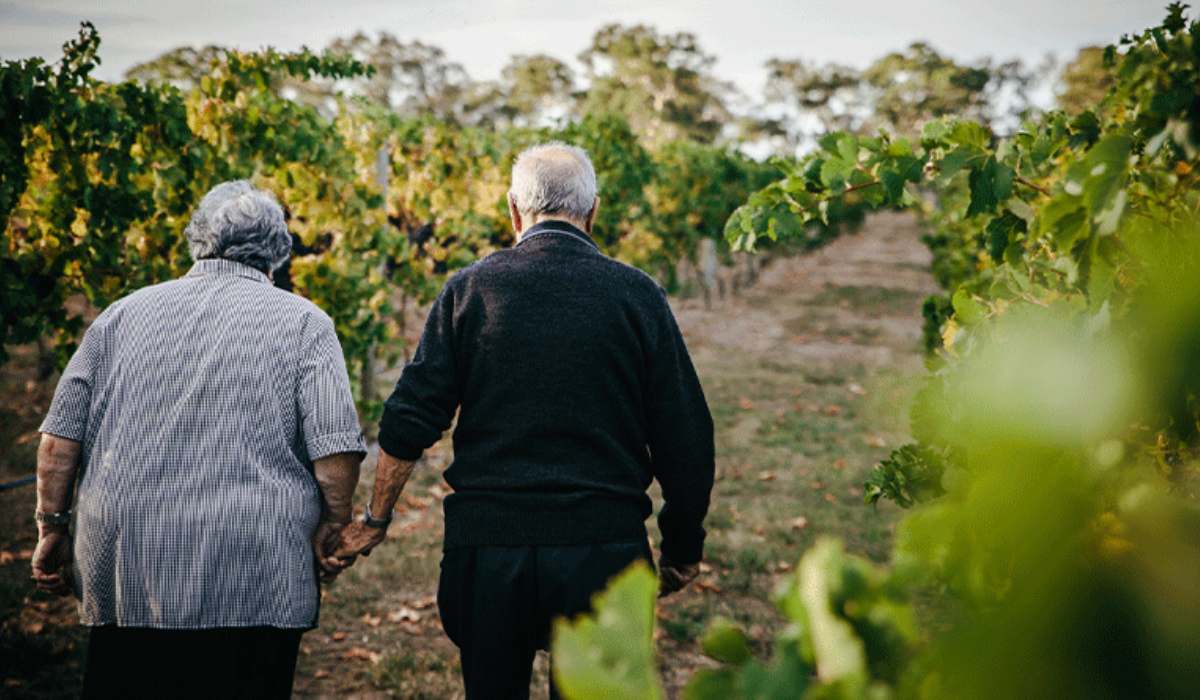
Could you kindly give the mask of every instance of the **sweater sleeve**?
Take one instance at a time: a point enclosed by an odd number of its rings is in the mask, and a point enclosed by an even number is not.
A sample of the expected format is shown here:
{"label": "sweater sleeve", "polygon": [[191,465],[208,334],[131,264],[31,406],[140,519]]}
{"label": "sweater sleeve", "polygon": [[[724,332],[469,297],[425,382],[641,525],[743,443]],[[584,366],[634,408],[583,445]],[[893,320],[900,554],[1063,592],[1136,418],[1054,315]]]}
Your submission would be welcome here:
{"label": "sweater sleeve", "polygon": [[702,525],[707,511],[714,480],[714,444],[712,419],[701,386],[680,331],[664,295],[660,315],[659,341],[649,361],[648,423],[649,431],[648,441],[655,478],[659,481],[665,501],[657,518],[662,538],[661,549],[663,558],[675,564],[693,564],[702,558],[705,531]]}
{"label": "sweater sleeve", "polygon": [[448,282],[432,306],[417,349],[410,362],[405,366],[392,394],[386,401],[380,427],[379,444],[385,452],[400,459],[414,460],[437,441],[450,426],[459,402],[458,382],[453,339],[453,293]]}

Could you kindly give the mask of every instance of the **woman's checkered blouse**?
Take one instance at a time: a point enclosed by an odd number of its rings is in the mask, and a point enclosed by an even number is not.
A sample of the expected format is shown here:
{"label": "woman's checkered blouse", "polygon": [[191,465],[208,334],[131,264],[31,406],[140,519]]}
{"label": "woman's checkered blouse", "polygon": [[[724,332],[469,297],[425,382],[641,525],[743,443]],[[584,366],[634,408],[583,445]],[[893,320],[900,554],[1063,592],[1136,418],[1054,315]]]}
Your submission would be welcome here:
{"label": "woman's checkered blouse", "polygon": [[41,432],[82,442],[82,473],[76,507],[76,574],[83,624],[184,629],[253,626],[304,628],[316,625],[319,593],[310,541],[323,506],[311,461],[337,453],[365,450],[342,353],[330,318],[307,300],[273,287],[263,272],[227,259],[199,260],[186,277],[140,290],[111,305],[94,321],[63,374]]}

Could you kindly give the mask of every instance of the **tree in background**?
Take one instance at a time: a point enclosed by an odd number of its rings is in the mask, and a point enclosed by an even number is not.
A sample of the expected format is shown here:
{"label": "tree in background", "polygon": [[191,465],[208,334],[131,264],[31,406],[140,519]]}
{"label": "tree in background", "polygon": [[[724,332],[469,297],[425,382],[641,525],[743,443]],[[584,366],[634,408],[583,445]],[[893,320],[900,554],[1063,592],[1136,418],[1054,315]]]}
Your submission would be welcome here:
{"label": "tree in background", "polygon": [[725,102],[732,88],[717,79],[711,71],[716,58],[701,49],[695,36],[689,33],[662,34],[645,25],[624,26],[610,23],[594,35],[590,46],[579,55],[591,85],[582,103],[582,112],[613,111],[622,113],[646,144],[653,146],[670,140],[689,139],[704,143],[714,142],[732,117]]}
{"label": "tree in background", "polygon": [[364,96],[371,102],[406,116],[433,115],[443,119],[458,120],[461,116],[462,97],[470,88],[469,77],[461,65],[448,59],[441,48],[417,40],[404,42],[389,32],[381,32],[373,39],[360,31],[351,37],[334,39],[326,48],[329,53],[347,55],[375,68],[372,74],[351,83],[347,92]]}
{"label": "tree in background", "polygon": [[779,121],[783,126],[778,132],[787,151],[792,152],[806,140],[831,131],[858,131],[869,114],[870,107],[864,88],[861,72],[851,67],[834,63],[816,65],[797,59],[769,59],[766,64],[768,76],[764,92],[766,106],[782,108],[784,113]]}
{"label": "tree in background", "polygon": [[1073,60],[1064,67],[1059,77],[1059,84],[1056,96],[1057,103],[1060,108],[1071,115],[1076,115],[1090,108],[1101,100],[1112,86],[1114,81],[1111,71],[1105,64],[1103,47],[1092,46],[1081,48]]}
{"label": "tree in background", "polygon": [[1005,112],[1019,113],[1028,107],[1027,90],[1034,76],[1017,60],[994,65],[990,59],[971,65],[960,64],[925,42],[914,42],[906,50],[890,53],[872,63],[861,75],[870,92],[871,116],[866,125],[872,131],[882,128],[904,135],[914,136],[919,134],[920,126],[929,119],[953,115],[990,124],[1002,115],[1001,99],[1006,97],[1015,101]]}
{"label": "tree in background", "polygon": [[170,84],[182,91],[187,91],[198,87],[201,79],[209,73],[213,65],[223,60],[226,51],[224,47],[210,44],[199,48],[184,46],[170,50],[148,61],[136,64],[125,72],[125,79],[151,83],[158,82]]}

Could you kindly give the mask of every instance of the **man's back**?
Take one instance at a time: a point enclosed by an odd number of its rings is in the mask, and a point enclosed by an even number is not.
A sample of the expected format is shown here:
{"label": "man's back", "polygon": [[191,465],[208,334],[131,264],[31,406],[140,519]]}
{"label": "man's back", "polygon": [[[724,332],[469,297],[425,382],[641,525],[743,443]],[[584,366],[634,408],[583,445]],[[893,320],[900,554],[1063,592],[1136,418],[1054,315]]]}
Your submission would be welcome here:
{"label": "man's back", "polygon": [[712,479],[711,417],[663,292],[651,278],[602,254],[582,231],[559,221],[531,228],[515,248],[496,253],[452,278],[435,304],[419,349],[388,402],[380,438],[385,451],[403,458],[413,458],[448,426],[456,405],[462,406],[454,436],[455,459],[445,476],[455,492],[446,499],[446,546],[577,544],[645,539],[644,520],[652,510],[645,488],[658,476],[677,517],[666,516],[667,548],[678,548],[683,561],[698,555],[704,534],[700,527]]}

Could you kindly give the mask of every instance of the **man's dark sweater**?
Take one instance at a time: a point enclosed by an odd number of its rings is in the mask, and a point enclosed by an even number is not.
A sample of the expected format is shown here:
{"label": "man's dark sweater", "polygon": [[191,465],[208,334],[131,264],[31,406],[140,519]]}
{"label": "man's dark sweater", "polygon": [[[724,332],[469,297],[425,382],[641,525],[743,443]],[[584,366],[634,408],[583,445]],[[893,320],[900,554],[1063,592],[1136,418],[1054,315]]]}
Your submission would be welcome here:
{"label": "man's dark sweater", "polygon": [[573,545],[645,539],[644,521],[653,510],[645,489],[657,478],[665,500],[659,516],[663,557],[676,565],[696,562],[702,557],[705,518],[714,476],[713,426],[704,395],[664,292],[652,278],[601,253],[586,233],[564,222],[552,220],[530,228],[514,248],[497,252],[452,276],[434,303],[417,350],[386,403],[379,438],[382,449],[396,457],[412,460],[439,439],[461,406],[454,437],[454,461],[444,474],[454,493],[445,498],[445,547],[504,545]]}

